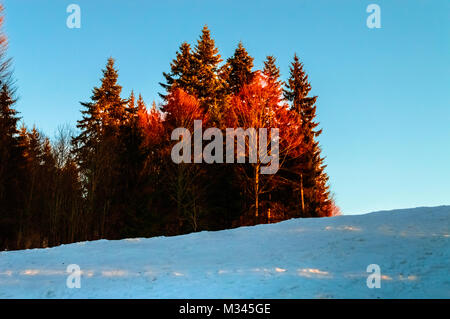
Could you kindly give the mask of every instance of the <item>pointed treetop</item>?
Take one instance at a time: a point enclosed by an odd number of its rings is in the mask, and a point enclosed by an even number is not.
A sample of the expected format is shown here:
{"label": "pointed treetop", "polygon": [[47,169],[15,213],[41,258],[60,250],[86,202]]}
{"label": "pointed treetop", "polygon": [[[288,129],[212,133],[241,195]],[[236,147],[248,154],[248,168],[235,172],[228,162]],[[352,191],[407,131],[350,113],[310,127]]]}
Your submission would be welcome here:
{"label": "pointed treetop", "polygon": [[137,106],[138,112],[141,112],[146,110],[146,106],[142,96],[140,93],[137,101]]}
{"label": "pointed treetop", "polygon": [[307,97],[311,89],[311,85],[308,81],[308,76],[303,69],[303,63],[301,63],[297,55],[298,54],[294,54],[294,60],[291,65],[290,70],[290,77],[288,82],[286,85],[286,89],[284,90],[286,99],[295,103],[296,101]]}
{"label": "pointed treetop", "polygon": [[109,57],[107,63],[106,67],[103,71],[102,69],[103,77],[101,80],[102,84],[100,88],[94,88],[92,100],[100,100],[103,96],[100,94],[103,92],[108,92],[115,97],[119,96],[121,92],[122,88],[121,86],[117,84],[118,78],[118,72],[115,66],[115,60],[111,57]]}
{"label": "pointed treetop", "polygon": [[197,45],[195,46],[194,55],[198,62],[216,67],[222,61],[218,49],[215,45],[215,41],[212,39],[209,28],[205,25],[202,30],[202,33],[200,37],[197,41]]}
{"label": "pointed treetop", "polygon": [[128,100],[128,107],[130,108],[134,108],[135,106],[135,97],[134,90],[132,90],[130,96]]}
{"label": "pointed treetop", "polygon": [[159,94],[167,102],[168,95],[176,88],[182,89],[185,93],[195,96],[199,101],[203,109],[206,111],[212,107],[217,102],[222,100],[224,84],[222,79],[218,75],[219,65],[222,60],[218,50],[207,26],[205,25],[194,49],[192,51],[189,44],[184,42],[180,47],[176,57],[171,64],[171,69],[170,73],[163,73],[167,83],[159,83],[165,89],[168,94]]}
{"label": "pointed treetop", "polygon": [[225,67],[226,71],[226,75],[225,77],[228,83],[229,93],[238,93],[242,87],[242,86],[251,82],[255,73],[252,71],[254,58],[250,56],[243,45],[242,41],[240,41],[237,48],[236,48],[233,56],[227,59],[227,63]]}
{"label": "pointed treetop", "polygon": [[[167,83],[159,83],[168,93],[172,87],[178,87],[183,89],[191,94],[193,93],[192,86],[192,82],[194,70],[193,65],[193,55],[191,52],[191,47],[187,42],[183,42],[180,47],[176,54],[176,58],[171,62],[170,67],[170,73],[163,72],[163,75]],[[168,95],[160,93],[159,94],[164,100]]]}
{"label": "pointed treetop", "polygon": [[321,130],[314,130],[318,127],[318,122],[315,122],[316,114],[316,104],[317,96],[308,97],[311,87],[310,83],[308,80],[308,76],[304,70],[303,65],[296,54],[294,56],[294,60],[291,65],[290,70],[290,77],[285,86],[284,93],[286,99],[292,102],[292,109],[302,118],[302,125],[305,132],[305,139],[312,143],[316,143],[314,137],[321,135]]}
{"label": "pointed treetop", "polygon": [[12,107],[16,101],[12,96],[12,94],[9,89],[8,85],[4,84],[1,89],[0,94],[0,133],[2,137],[6,137],[12,138],[17,132],[17,124],[20,119],[17,115],[18,112]]}
{"label": "pointed treetop", "polygon": [[223,81],[218,76],[219,65],[222,60],[218,50],[207,26],[205,26],[194,50],[192,57],[192,71],[193,75],[191,81],[191,86],[192,90],[185,90],[186,93],[191,94],[198,98],[202,108],[206,112],[213,107],[216,103],[222,99],[223,87]]}
{"label": "pointed treetop", "polygon": [[264,62],[263,74],[268,78],[269,82],[276,83],[280,84],[281,82],[279,80],[280,74],[280,70],[276,65],[276,58],[273,56],[267,56],[265,61]]}
{"label": "pointed treetop", "polygon": [[[126,108],[127,100],[123,100],[120,95],[123,88],[117,83],[118,77],[118,72],[114,66],[114,58],[109,58],[105,69],[102,70],[103,76],[101,80],[101,86],[93,88],[92,103],[81,103],[88,109],[82,112],[87,115],[86,119],[91,118],[95,121],[98,117],[102,118],[104,123],[109,124],[119,125],[126,116],[127,111]],[[79,123],[82,127],[85,124]]]}
{"label": "pointed treetop", "polygon": [[244,62],[246,64],[252,68],[253,66],[253,57],[250,56],[244,46],[242,41],[239,41],[238,46],[235,50],[234,54],[235,55],[227,60],[229,61],[236,60]]}

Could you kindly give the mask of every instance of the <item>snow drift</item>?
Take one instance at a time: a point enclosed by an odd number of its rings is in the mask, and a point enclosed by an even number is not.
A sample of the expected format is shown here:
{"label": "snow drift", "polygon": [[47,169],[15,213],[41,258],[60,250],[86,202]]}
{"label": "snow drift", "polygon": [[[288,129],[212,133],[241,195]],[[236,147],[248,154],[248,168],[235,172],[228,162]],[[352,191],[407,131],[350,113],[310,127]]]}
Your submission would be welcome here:
{"label": "snow drift", "polygon": [[[450,206],[433,207],[377,212],[369,214],[316,219],[294,219],[275,224],[247,227],[215,232],[203,232],[173,237],[142,238],[113,241],[102,240],[64,245],[55,248],[0,252],[0,298],[450,298],[449,262],[450,258]],[[381,270],[381,288],[369,289],[365,283],[369,274],[366,270],[369,264],[378,264]],[[78,264],[81,269],[81,288],[67,288],[66,283],[68,275],[66,271],[69,264]]]}

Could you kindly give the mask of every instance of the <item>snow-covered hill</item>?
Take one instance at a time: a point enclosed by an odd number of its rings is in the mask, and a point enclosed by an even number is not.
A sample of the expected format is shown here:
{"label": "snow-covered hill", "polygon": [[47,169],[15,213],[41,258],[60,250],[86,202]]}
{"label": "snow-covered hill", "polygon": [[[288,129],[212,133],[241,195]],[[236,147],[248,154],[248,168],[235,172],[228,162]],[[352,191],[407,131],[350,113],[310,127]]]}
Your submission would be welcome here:
{"label": "snow-covered hill", "polygon": [[[420,208],[378,212],[370,214],[317,219],[295,219],[275,224],[241,228],[216,232],[204,232],[174,237],[112,241],[103,240],[65,245],[55,248],[5,252],[0,252],[0,298],[450,298],[450,205],[432,208]],[[67,274],[66,269],[69,264],[78,264],[81,269],[81,288],[68,289],[66,285]],[[378,264],[381,270],[381,288],[369,289],[365,283],[369,274],[366,270],[369,264]]]}

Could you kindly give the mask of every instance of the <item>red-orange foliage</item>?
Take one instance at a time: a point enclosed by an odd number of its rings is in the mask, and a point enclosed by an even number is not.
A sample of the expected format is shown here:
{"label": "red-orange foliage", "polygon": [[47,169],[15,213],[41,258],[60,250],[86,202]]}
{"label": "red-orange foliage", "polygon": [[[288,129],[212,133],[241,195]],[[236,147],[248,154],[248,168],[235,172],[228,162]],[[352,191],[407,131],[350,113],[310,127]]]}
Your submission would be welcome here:
{"label": "red-orange foliage", "polygon": [[157,145],[162,141],[164,129],[163,125],[162,116],[161,112],[154,106],[148,111],[145,107],[138,109],[138,123],[139,127],[142,131],[144,136],[144,145],[148,147],[148,146]]}
{"label": "red-orange foliage", "polygon": [[207,117],[202,109],[198,100],[195,96],[189,94],[180,88],[174,88],[169,94],[166,99],[166,102],[163,107],[163,111],[165,112],[165,118],[164,120],[166,128],[170,131],[179,127],[188,128],[192,128],[195,120],[201,120],[206,121]]}
{"label": "red-orange foliage", "polygon": [[342,214],[340,207],[336,205],[334,198],[333,200],[332,198],[331,203],[331,210],[330,208],[331,215],[326,217],[338,216],[341,216]]}
{"label": "red-orange foliage", "polygon": [[[273,81],[260,72],[257,72],[251,82],[243,86],[240,92],[231,98],[230,109],[227,113],[227,117],[226,122],[229,127],[241,127],[245,129],[252,128],[257,130],[260,128],[266,128],[269,135],[271,133],[270,129],[274,128],[279,130],[279,145],[278,149],[279,167],[282,167],[286,158],[296,156],[293,152],[298,150],[302,140],[299,129],[300,124],[298,116],[291,112],[282,98],[280,83]],[[255,217],[260,217],[260,196],[265,193],[270,192],[276,185],[276,175],[264,176],[260,176],[260,168],[262,164],[259,159],[256,163],[251,164],[253,173],[248,175],[245,169],[241,167],[245,182],[248,188],[248,192],[252,195],[254,202]],[[269,136],[268,135],[266,149],[273,152]],[[259,154],[260,157],[266,154]]]}
{"label": "red-orange foliage", "polygon": [[289,108],[288,104],[282,98],[281,88],[279,84],[268,80],[262,73],[257,72],[252,82],[243,86],[240,92],[231,98],[230,108],[226,115],[227,127],[260,128],[267,128],[269,134],[271,128],[279,128],[280,158],[289,154],[296,150],[298,151],[302,138],[299,132],[300,120]]}

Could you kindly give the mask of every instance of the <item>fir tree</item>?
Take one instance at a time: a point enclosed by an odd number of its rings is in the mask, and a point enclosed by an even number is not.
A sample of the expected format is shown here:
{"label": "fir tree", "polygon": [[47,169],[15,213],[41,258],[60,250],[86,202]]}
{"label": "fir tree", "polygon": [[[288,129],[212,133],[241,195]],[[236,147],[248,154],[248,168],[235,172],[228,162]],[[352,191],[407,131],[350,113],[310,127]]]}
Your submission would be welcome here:
{"label": "fir tree", "polygon": [[169,73],[162,73],[167,83],[159,83],[165,90],[167,94],[159,94],[165,100],[172,89],[177,88],[181,89],[188,94],[196,97],[204,111],[210,113],[212,120],[219,123],[220,114],[225,102],[225,80],[219,76],[221,57],[213,39],[207,26],[203,26],[202,33],[192,51],[189,44],[185,42],[181,45],[176,57],[171,64],[171,69]]}
{"label": "fir tree", "polygon": [[128,108],[133,109],[134,109],[136,104],[134,90],[132,90],[130,96],[128,100]]}
{"label": "fir tree", "polygon": [[137,106],[137,111],[140,112],[146,111],[146,107],[145,103],[141,94],[140,93],[138,98],[136,108]]}
{"label": "fir tree", "polygon": [[103,71],[100,88],[94,87],[91,102],[81,104],[87,109],[83,111],[83,118],[78,123],[77,127],[81,130],[80,134],[73,139],[74,150],[84,181],[85,192],[87,193],[87,206],[90,214],[97,214],[95,224],[99,226],[96,230],[97,236],[106,236],[110,233],[117,222],[117,212],[112,212],[113,201],[119,199],[118,195],[119,189],[117,183],[120,179],[120,158],[124,146],[120,137],[124,125],[128,125],[126,103],[120,96],[122,88],[117,82],[118,78],[118,73],[114,66],[114,60],[109,58],[106,67]]}
{"label": "fir tree", "polygon": [[106,68],[103,72],[102,84],[100,88],[94,88],[92,99],[100,110],[103,122],[107,125],[120,125],[126,116],[126,100],[123,100],[120,96],[122,88],[117,82],[118,78],[118,72],[114,66],[114,59],[109,58],[107,63]]}
{"label": "fir tree", "polygon": [[17,126],[19,120],[18,113],[14,107],[16,101],[15,94],[15,90],[12,79],[11,63],[11,59],[7,57],[7,38],[2,29],[4,20],[3,13],[3,6],[0,4],[0,232],[2,235],[0,239],[0,248],[15,247],[15,241],[17,234],[18,224],[18,220],[22,210],[22,205],[24,196],[23,191],[25,184],[26,171],[24,169],[23,151],[18,133]]}
{"label": "fir tree", "polygon": [[[0,200],[2,197],[2,183],[1,185],[3,175],[8,169],[7,163],[14,157],[13,153],[16,153],[18,143],[17,136],[18,132],[17,128],[17,124],[20,119],[17,115],[17,111],[13,108],[16,101],[15,96],[15,90],[13,87],[11,77],[11,59],[6,57],[7,45],[7,39],[5,35],[1,30],[4,18],[2,14],[0,17],[0,163],[2,163],[0,170]],[[0,13],[1,15],[4,6],[0,5]]]}
{"label": "fir tree", "polygon": [[[193,70],[195,70],[195,76],[193,79],[194,94],[199,100],[201,106],[205,112],[221,102],[223,98],[222,94],[223,90],[223,81],[218,76],[219,65],[222,60],[214,41],[211,37],[210,32],[207,26],[204,26],[199,40],[198,40],[193,53]],[[187,89],[186,93],[191,93]]]}
{"label": "fir tree", "polygon": [[19,120],[17,113],[13,107],[15,101],[12,97],[7,85],[3,85],[0,95],[0,191],[0,232],[3,234],[0,240],[0,247],[6,247],[10,244],[15,234],[17,217],[20,216],[23,188],[25,173],[23,169],[24,162],[23,157],[23,151],[18,136],[17,124]]}
{"label": "fir tree", "polygon": [[265,61],[264,62],[263,74],[264,74],[269,84],[275,84],[278,86],[282,84],[280,80],[279,81],[280,75],[280,70],[276,65],[276,58],[273,56],[267,56]]}
{"label": "fir tree", "polygon": [[77,126],[81,131],[80,135],[74,138],[73,142],[78,160],[82,165],[88,161],[89,154],[93,154],[102,137],[106,132],[106,127],[118,127],[126,117],[126,101],[120,97],[122,87],[117,84],[118,75],[117,71],[114,67],[114,60],[109,57],[106,67],[103,71],[103,75],[100,88],[94,87],[91,102],[82,102],[81,105],[87,109],[82,111],[83,117],[78,122]]}
{"label": "fir tree", "polygon": [[20,118],[17,115],[17,111],[13,107],[16,101],[12,96],[12,94],[8,86],[4,84],[1,89],[0,94],[0,142],[3,147],[6,147],[9,143],[13,142],[18,132],[17,128],[17,124]]}
{"label": "fir tree", "polygon": [[[186,92],[190,94],[195,94],[194,82],[195,75],[193,55],[189,43],[183,42],[180,47],[178,52],[176,53],[176,57],[171,63],[170,67],[171,69],[169,73],[162,72],[167,83],[160,83],[161,86],[169,93],[172,88],[175,87],[183,89]],[[166,100],[167,94],[158,94],[164,99]]]}
{"label": "fir tree", "polygon": [[300,118],[301,124],[301,134],[304,136],[302,146],[305,150],[296,163],[294,169],[296,169],[298,174],[298,181],[296,181],[300,194],[300,204],[302,216],[329,216],[331,213],[331,202],[327,185],[328,177],[324,170],[325,169],[324,160],[320,155],[321,151],[317,138],[322,131],[317,129],[318,123],[316,120],[316,104],[317,96],[309,97],[311,86],[306,73],[303,68],[303,64],[299,60],[296,54],[290,68],[290,77],[284,91],[285,98],[291,102],[292,110],[297,113]]}
{"label": "fir tree", "polygon": [[233,56],[228,59],[225,65],[222,70],[222,77],[226,80],[227,84],[227,90],[229,94],[236,94],[241,90],[242,86],[251,82],[255,72],[252,71],[253,65],[253,58],[249,55],[241,42],[239,42],[238,46],[235,51]]}
{"label": "fir tree", "polygon": [[130,122],[131,122],[136,119],[137,115],[138,108],[137,108],[135,96],[134,91],[132,90],[126,106],[126,113],[127,121]]}

